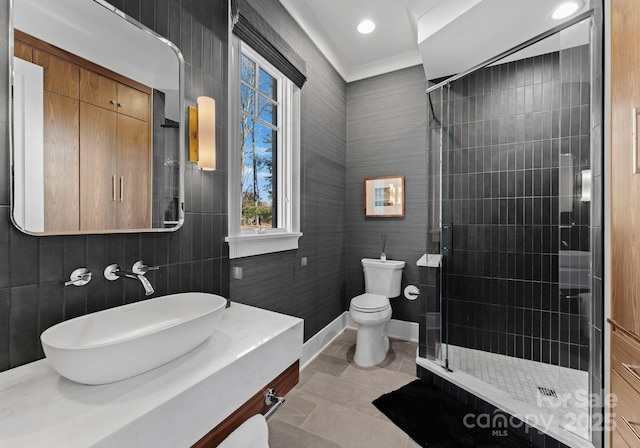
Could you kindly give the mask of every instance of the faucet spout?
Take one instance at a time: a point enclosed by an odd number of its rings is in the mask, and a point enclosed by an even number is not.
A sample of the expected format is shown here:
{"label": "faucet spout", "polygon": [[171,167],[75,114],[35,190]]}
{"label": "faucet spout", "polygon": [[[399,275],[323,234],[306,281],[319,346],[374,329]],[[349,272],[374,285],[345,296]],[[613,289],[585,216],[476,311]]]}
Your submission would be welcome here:
{"label": "faucet spout", "polygon": [[135,272],[122,270],[117,264],[113,264],[106,267],[104,273],[105,278],[112,281],[116,280],[121,277],[125,277],[140,281],[145,291],[145,295],[148,296],[154,293],[154,289],[149,281],[144,275],[143,273],[139,273]]}
{"label": "faucet spout", "polygon": [[136,275],[137,279],[141,282],[143,287],[145,291],[145,295],[148,296],[153,294],[154,290],[151,284],[147,278],[142,275],[138,274],[139,275]]}

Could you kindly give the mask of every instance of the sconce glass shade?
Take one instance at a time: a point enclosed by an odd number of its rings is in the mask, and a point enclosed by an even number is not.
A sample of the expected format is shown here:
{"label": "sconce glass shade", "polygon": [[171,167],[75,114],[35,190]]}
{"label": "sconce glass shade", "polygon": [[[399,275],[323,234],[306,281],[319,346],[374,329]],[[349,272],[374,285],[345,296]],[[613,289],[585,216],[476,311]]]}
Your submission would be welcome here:
{"label": "sconce glass shade", "polygon": [[216,131],[215,108],[215,99],[203,96],[197,97],[198,111],[198,168],[207,171],[212,171],[216,169]]}
{"label": "sconce glass shade", "polygon": [[592,179],[591,174],[591,170],[582,170],[581,173],[582,181],[581,202],[591,202]]}

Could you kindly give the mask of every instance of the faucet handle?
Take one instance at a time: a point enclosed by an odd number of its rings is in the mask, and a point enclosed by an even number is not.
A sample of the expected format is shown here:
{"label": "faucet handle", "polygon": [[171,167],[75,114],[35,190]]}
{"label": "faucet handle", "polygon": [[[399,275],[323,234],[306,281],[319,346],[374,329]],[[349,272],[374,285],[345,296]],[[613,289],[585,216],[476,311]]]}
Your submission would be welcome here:
{"label": "faucet handle", "polygon": [[67,286],[73,285],[76,286],[81,286],[85,285],[90,282],[92,277],[92,273],[86,268],[78,268],[72,272],[70,276],[70,280],[65,282],[64,285]]}
{"label": "faucet handle", "polygon": [[120,266],[116,264],[109,264],[104,270],[104,276],[107,280],[114,281],[118,279],[120,277],[115,273],[120,270]]}
{"label": "faucet handle", "polygon": [[133,264],[132,271],[133,273],[139,275],[145,275],[148,271],[153,270],[158,270],[160,266],[155,266],[151,267],[147,265],[144,264],[142,260],[140,260]]}

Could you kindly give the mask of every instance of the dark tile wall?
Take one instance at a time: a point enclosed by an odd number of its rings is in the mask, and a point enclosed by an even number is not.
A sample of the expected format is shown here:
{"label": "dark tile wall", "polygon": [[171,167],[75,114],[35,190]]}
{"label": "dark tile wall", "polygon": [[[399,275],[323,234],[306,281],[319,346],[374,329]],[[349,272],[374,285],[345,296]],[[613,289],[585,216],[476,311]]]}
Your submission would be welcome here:
{"label": "dark tile wall", "polygon": [[[315,45],[277,0],[251,0],[251,5],[289,44],[306,62],[308,79],[301,91],[301,229],[303,233],[297,250],[231,260],[231,267],[242,267],[243,279],[231,279],[230,292],[233,300],[305,318],[304,339],[308,339],[345,311],[345,262],[346,240],[345,222],[346,204],[346,137],[347,85]],[[307,266],[300,265],[303,257],[307,258]]]}
{"label": "dark tile wall", "polygon": [[[456,345],[584,370],[589,367],[589,287],[569,288],[559,281],[559,249],[589,251],[589,203],[568,197],[571,211],[564,212],[559,198],[562,173],[559,169],[561,155],[570,154],[577,180],[581,170],[589,168],[590,137],[589,133],[590,63],[587,45],[485,68],[454,82],[448,95],[448,110],[444,91],[432,98],[437,117],[446,127],[450,144],[444,159],[445,184],[443,216],[445,247],[450,247],[442,288],[449,299],[449,342]],[[577,183],[574,194],[580,194]]]}
{"label": "dark tile wall", "polygon": [[[191,291],[205,291],[229,296],[229,267],[228,252],[223,242],[227,226],[226,163],[226,141],[226,119],[227,1],[181,0],[117,1],[113,4],[179,46],[185,59],[186,91],[187,104],[193,105],[198,95],[211,96],[217,100],[217,140],[220,169],[214,172],[201,172],[191,164],[187,164],[185,178],[185,224],[179,231],[166,234],[131,234],[36,237],[21,234],[10,223],[8,119],[8,89],[0,90],[0,118],[2,133],[0,156],[0,371],[39,359],[43,356],[39,336],[46,328],[63,320],[145,298],[140,284],[126,279],[108,283],[101,273],[109,263],[117,263],[128,269],[139,258],[151,265],[157,265],[161,268],[147,275],[156,291],[155,296],[171,293]],[[0,65],[1,80],[7,86],[8,58],[9,0],[0,0]],[[64,287],[62,283],[75,268],[86,266],[94,273],[93,281],[83,287]]]}
{"label": "dark tile wall", "polygon": [[[351,298],[364,292],[364,279],[360,259],[365,258],[379,258],[381,251],[382,234],[389,235],[385,251],[388,259],[404,260],[406,264],[403,272],[402,289],[409,283],[419,287],[420,281],[416,262],[425,253],[426,243],[425,229],[426,205],[426,161],[425,157],[427,112],[425,93],[427,82],[421,65],[350,83],[347,88],[347,216],[346,220],[347,230],[347,300],[346,307]],[[365,178],[392,175],[405,175],[405,218],[364,218],[364,182]],[[392,300],[393,318],[418,323],[419,309],[419,300],[409,301],[402,296]]]}

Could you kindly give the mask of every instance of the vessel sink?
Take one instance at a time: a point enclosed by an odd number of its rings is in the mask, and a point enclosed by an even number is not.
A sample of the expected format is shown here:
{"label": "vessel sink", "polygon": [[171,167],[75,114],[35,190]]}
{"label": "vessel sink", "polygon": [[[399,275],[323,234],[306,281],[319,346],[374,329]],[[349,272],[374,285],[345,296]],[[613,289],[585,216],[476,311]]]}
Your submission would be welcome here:
{"label": "vessel sink", "polygon": [[41,340],[45,355],[55,370],[63,376],[75,382],[92,385],[105,384],[125,379],[155,368],[173,360],[193,349],[210,337],[222,318],[227,302],[225,298],[214,294],[191,292],[164,296],[117,307],[68,320],[49,328],[42,333]]}

